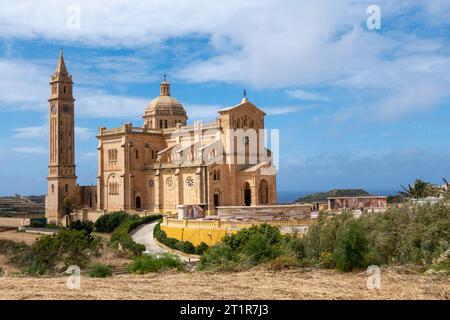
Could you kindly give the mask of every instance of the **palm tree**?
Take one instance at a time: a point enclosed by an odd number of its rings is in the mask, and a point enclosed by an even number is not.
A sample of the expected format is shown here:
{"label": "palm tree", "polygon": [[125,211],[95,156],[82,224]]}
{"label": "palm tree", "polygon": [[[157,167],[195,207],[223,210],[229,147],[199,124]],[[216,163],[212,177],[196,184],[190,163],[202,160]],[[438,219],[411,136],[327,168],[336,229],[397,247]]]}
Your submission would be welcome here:
{"label": "palm tree", "polygon": [[444,184],[441,189],[442,189],[443,197],[448,200],[450,200],[450,183],[444,178],[443,177]]}
{"label": "palm tree", "polygon": [[399,193],[404,196],[406,197],[417,198],[424,198],[429,196],[436,195],[436,187],[429,183],[421,180],[417,179],[412,187],[409,183],[407,188],[405,188],[405,187],[401,185],[404,191],[400,191]]}

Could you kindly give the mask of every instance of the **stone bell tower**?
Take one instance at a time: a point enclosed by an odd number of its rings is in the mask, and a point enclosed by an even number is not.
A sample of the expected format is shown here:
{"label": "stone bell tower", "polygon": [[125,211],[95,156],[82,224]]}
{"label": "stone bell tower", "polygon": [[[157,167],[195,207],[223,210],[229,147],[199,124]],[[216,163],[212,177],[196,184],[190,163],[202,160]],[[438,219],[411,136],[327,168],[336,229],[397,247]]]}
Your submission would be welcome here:
{"label": "stone bell tower", "polygon": [[49,100],[49,151],[48,182],[48,191],[46,199],[46,217],[48,223],[65,224],[66,220],[63,210],[63,203],[66,198],[70,199],[72,205],[75,205],[76,199],[76,179],[75,168],[74,121],[74,101],[72,90],[73,86],[72,77],[68,72],[64,61],[63,54],[61,49],[56,69],[50,80],[51,92]]}

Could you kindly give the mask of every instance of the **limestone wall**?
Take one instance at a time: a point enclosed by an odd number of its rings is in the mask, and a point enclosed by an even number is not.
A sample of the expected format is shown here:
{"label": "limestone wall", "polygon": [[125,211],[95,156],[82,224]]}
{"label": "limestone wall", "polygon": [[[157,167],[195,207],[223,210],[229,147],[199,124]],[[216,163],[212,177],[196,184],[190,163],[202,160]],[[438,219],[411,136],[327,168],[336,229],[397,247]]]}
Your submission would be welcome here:
{"label": "limestone wall", "polygon": [[[278,227],[283,231],[287,232],[289,230],[301,231],[298,227],[306,227],[316,222],[316,219],[292,219],[265,221],[261,220],[241,221],[219,220],[189,220],[185,219],[181,220],[178,219],[164,218],[160,228],[166,232],[167,236],[182,241],[189,241],[195,245],[199,245],[202,241],[209,245],[213,245],[220,241],[225,235],[235,233],[244,228],[248,228],[254,225],[265,223]],[[305,230],[308,228],[302,228]]]}
{"label": "limestone wall", "polygon": [[10,218],[6,217],[4,218],[0,218],[0,227],[12,227],[16,228],[17,227],[21,227],[30,225],[31,219],[29,218]]}
{"label": "limestone wall", "polygon": [[297,216],[302,217],[309,217],[311,213],[312,209],[312,205],[306,204],[296,204],[292,205],[277,205],[255,206],[234,206],[218,207],[217,210],[219,216],[226,216],[259,217],[265,216],[268,218],[272,217],[275,218],[278,216],[293,217]]}

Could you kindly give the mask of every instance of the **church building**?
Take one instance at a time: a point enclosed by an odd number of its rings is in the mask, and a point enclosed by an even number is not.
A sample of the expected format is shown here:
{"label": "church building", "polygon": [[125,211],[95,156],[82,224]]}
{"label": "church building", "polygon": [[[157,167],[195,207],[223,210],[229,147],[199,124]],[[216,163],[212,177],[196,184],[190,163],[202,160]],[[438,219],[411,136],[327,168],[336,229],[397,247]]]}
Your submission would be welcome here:
{"label": "church building", "polygon": [[160,95],[149,102],[143,113],[143,124],[136,127],[128,122],[118,128],[98,128],[98,165],[97,186],[82,187],[76,184],[74,123],[75,107],[72,78],[67,69],[61,51],[59,61],[50,82],[49,117],[50,134],[49,151],[48,194],[46,200],[46,217],[52,223],[64,223],[64,201],[69,199],[75,210],[84,209],[102,214],[121,210],[135,212],[175,213],[180,206],[188,205],[200,208],[208,215],[217,214],[217,207],[232,206],[259,206],[276,204],[276,175],[270,150],[265,147],[264,112],[249,101],[245,93],[239,104],[219,110],[215,121],[206,123],[195,121],[188,126],[188,116],[182,104],[172,96],[170,84],[165,76],[160,85]]}

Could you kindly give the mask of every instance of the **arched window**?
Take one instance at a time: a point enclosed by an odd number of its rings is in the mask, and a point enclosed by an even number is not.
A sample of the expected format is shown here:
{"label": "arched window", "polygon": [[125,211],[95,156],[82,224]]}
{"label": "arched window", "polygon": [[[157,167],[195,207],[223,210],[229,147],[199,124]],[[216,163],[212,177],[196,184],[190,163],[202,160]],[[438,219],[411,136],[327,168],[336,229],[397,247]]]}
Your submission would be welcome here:
{"label": "arched window", "polygon": [[135,151],[136,159],[139,159],[139,150],[136,149]]}
{"label": "arched window", "polygon": [[69,190],[69,186],[67,183],[65,186],[65,192],[66,194]]}
{"label": "arched window", "polygon": [[64,86],[63,88],[63,92],[65,95],[66,91],[66,86]]}
{"label": "arched window", "polygon": [[260,197],[260,204],[267,204],[269,203],[269,199],[268,184],[266,180],[261,180],[259,189]]}
{"label": "arched window", "polygon": [[51,192],[53,195],[54,191],[54,186],[52,183],[51,188]]}
{"label": "arched window", "polygon": [[168,128],[168,120],[166,120],[168,119],[164,120],[164,127],[167,128]]}
{"label": "arched window", "polygon": [[162,130],[163,126],[163,120],[160,120],[160,127]]}

